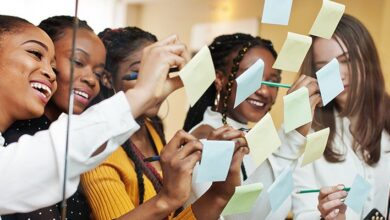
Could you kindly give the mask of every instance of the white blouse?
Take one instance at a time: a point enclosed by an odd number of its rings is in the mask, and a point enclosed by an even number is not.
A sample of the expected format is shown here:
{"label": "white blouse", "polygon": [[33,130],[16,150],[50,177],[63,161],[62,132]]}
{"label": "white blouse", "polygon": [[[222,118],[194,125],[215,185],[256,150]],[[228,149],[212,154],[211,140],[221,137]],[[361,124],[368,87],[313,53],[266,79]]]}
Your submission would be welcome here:
{"label": "white blouse", "polygon": [[[34,136],[24,135],[16,142],[3,148],[4,140],[0,135],[0,214],[7,214],[19,212],[28,212],[57,203],[62,200],[62,187],[64,171],[65,139],[66,139],[67,115],[62,114],[57,121],[53,122],[48,130],[38,132]],[[76,190],[79,184],[79,175],[97,166],[103,161],[136,131],[139,127],[133,118],[129,104],[123,92],[119,92],[114,96],[90,108],[80,115],[72,115],[71,128],[71,135],[68,156],[68,172],[66,196],[71,196]],[[107,143],[104,151],[93,157],[91,156],[103,143]]]}
{"label": "white blouse", "polygon": [[[390,137],[388,133],[382,131],[381,148],[381,156],[379,162],[373,166],[367,165],[359,154],[355,153],[352,147],[353,137],[349,130],[350,120],[345,117],[340,118],[336,113],[336,134],[333,143],[337,151],[344,154],[344,161],[336,163],[330,163],[323,157],[303,167],[296,167],[294,174],[295,187],[298,189],[316,189],[325,186],[330,186],[339,184],[343,184],[348,188],[353,182],[357,173],[368,181],[372,186],[364,205],[362,212],[356,213],[351,209],[347,207],[346,216],[348,220],[363,219],[373,208],[377,208],[385,216],[387,212],[387,206],[389,195],[390,171],[389,163],[390,159]],[[308,194],[293,194],[293,207],[294,219],[320,219],[320,213],[317,209],[318,202],[317,198],[318,194],[314,193]],[[289,142],[288,138],[282,142]]]}
{"label": "white blouse", "polygon": [[[259,197],[256,201],[253,209],[248,213],[232,215],[224,217],[223,219],[230,220],[236,219],[249,220],[270,219],[268,220],[280,219],[284,219],[290,210],[291,204],[291,198],[289,197],[277,211],[272,212],[268,201],[268,196],[266,192],[269,186],[274,182],[275,178],[282,172],[284,168],[290,165],[300,157],[300,146],[304,145],[305,138],[296,131],[293,131],[286,135],[294,134],[290,139],[294,142],[292,146],[298,146],[293,148],[285,147],[281,147],[276,151],[264,162],[257,168],[250,155],[246,155],[243,162],[249,179],[243,181],[243,185],[248,184],[261,182],[264,186],[263,190]],[[223,126],[222,119],[222,115],[218,112],[211,111],[211,107],[208,107],[204,114],[203,121],[190,130],[193,131],[198,127],[205,124],[210,126],[216,129]],[[193,178],[192,187],[192,194],[190,200],[187,204],[191,204],[198,198],[206,192],[211,185],[211,183],[201,184],[195,182],[195,178]],[[227,123],[236,129],[243,128],[249,127],[245,124],[240,123],[229,118],[227,118]],[[285,135],[281,129],[279,135]],[[193,176],[196,176],[197,169],[195,169]]]}

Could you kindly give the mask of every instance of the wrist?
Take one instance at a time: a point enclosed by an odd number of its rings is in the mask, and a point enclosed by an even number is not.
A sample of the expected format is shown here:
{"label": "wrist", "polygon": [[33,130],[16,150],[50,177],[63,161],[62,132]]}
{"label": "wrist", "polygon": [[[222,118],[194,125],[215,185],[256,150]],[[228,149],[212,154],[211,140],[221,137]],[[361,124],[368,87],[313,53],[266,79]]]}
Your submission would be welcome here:
{"label": "wrist", "polygon": [[175,204],[174,201],[166,196],[162,190],[155,198],[156,198],[156,208],[162,212],[167,213],[171,213],[176,210],[176,209],[180,207],[180,205]]}
{"label": "wrist", "polygon": [[131,108],[132,114],[134,118],[136,118],[143,114],[143,113],[149,106],[151,102],[151,100],[150,96],[145,90],[137,88],[133,88],[126,91],[125,94]]}

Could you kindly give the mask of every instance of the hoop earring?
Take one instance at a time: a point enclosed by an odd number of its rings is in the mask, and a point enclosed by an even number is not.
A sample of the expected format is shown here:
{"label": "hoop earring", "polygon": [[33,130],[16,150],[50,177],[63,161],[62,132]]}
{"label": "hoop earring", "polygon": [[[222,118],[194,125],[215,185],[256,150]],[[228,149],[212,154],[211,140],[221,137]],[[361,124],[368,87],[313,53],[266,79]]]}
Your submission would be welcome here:
{"label": "hoop earring", "polygon": [[162,103],[167,103],[167,110],[163,117],[161,117],[159,116],[163,122],[163,120],[165,120],[169,113],[170,109],[170,107],[168,99],[164,99],[166,100]]}

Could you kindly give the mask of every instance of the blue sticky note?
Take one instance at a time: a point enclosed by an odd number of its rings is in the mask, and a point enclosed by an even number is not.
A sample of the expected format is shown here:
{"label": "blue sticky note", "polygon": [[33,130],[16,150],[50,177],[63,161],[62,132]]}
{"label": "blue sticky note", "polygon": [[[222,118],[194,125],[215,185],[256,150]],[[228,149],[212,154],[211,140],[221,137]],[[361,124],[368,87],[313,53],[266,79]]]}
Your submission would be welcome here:
{"label": "blue sticky note", "polygon": [[202,140],[203,147],[201,160],[198,169],[198,173],[196,179],[196,183],[210,182],[221,181],[225,181],[229,170],[234,150],[234,141],[214,141]]}
{"label": "blue sticky note", "polygon": [[275,24],[284,25],[288,25],[291,10],[292,6],[292,0],[265,0],[264,8],[263,10],[262,23]]}
{"label": "blue sticky note", "polygon": [[361,213],[364,203],[366,200],[369,192],[372,186],[364,178],[359,175],[356,175],[355,179],[347,196],[345,202],[345,204],[357,213]]}
{"label": "blue sticky note", "polygon": [[250,66],[247,70],[238,77],[236,78],[237,88],[235,100],[234,108],[236,107],[248,97],[261,87],[262,78],[263,78],[264,67],[264,63],[262,59],[258,59],[254,64]]}
{"label": "blue sticky note", "polygon": [[291,194],[293,191],[294,186],[292,174],[292,171],[290,167],[286,167],[283,171],[277,178],[267,191],[268,192],[270,204],[273,212],[275,212]]}
{"label": "blue sticky note", "polygon": [[323,103],[324,106],[330,102],[331,101],[344,90],[344,86],[341,77],[340,71],[339,64],[336,58],[334,58],[327,64],[319,70],[316,73],[319,86],[322,99]]}

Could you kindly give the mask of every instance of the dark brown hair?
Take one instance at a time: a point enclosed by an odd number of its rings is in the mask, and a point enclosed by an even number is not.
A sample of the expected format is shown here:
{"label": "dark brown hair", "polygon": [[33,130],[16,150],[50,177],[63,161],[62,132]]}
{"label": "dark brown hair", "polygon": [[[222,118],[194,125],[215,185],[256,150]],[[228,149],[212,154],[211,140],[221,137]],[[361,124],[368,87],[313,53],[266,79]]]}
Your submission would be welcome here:
{"label": "dark brown hair", "polygon": [[26,20],[18,17],[5,15],[0,15],[0,42],[3,35],[8,34],[14,33],[22,30],[22,26],[23,27],[27,25],[35,26]]}
{"label": "dark brown hair", "polygon": [[[379,57],[373,40],[369,32],[359,20],[349,15],[345,14],[341,19],[337,27],[333,36],[340,46],[344,44],[347,51],[342,51],[349,55],[348,68],[350,75],[350,87],[346,107],[339,113],[343,117],[347,117],[352,116],[357,119],[354,125],[349,128],[353,138],[353,150],[359,151],[368,165],[373,165],[379,161],[381,152],[381,148],[380,144],[383,129],[390,132],[389,116],[385,114],[386,106],[389,106],[390,102],[385,90],[384,77],[381,69]],[[327,145],[324,154],[325,159],[330,162],[338,162],[343,161],[344,155],[335,151],[333,144],[335,133],[335,119],[333,111],[336,106],[336,101],[332,100],[327,106],[315,109],[315,114],[313,122],[313,129],[318,130],[328,127],[330,128],[330,133]],[[303,64],[301,74],[303,74],[315,77],[316,68],[314,63],[313,50],[313,46],[309,51]],[[313,42],[318,38],[313,37]]]}

